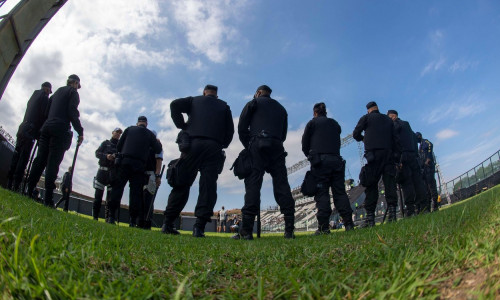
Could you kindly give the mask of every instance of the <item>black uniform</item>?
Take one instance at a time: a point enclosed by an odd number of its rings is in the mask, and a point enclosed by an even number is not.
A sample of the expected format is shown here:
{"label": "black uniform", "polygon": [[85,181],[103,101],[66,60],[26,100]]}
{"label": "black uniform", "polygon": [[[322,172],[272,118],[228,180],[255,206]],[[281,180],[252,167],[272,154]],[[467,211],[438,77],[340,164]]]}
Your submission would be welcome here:
{"label": "black uniform", "polygon": [[36,90],[28,101],[26,110],[23,121],[20,125],[16,137],[16,145],[8,175],[8,188],[17,191],[20,187],[34,142],[34,140],[39,138],[41,128],[46,119],[46,109],[49,101],[48,96],[43,89],[39,90]]}
{"label": "black uniform", "polygon": [[238,130],[240,140],[245,148],[249,150],[252,160],[252,171],[250,175],[244,179],[245,187],[245,203],[242,209],[243,218],[243,222],[241,230],[242,235],[251,234],[255,217],[259,213],[260,205],[260,192],[263,180],[264,173],[268,172],[272,178],[275,199],[280,207],[281,212],[285,218],[286,227],[285,230],[293,234],[295,209],[290,187],[288,181],[285,163],[285,158],[287,154],[284,150],[283,143],[286,139],[287,131],[287,113],[284,107],[278,102],[268,96],[260,96],[247,103],[243,109],[239,119]]}
{"label": "black uniform", "polygon": [[[169,196],[167,206],[165,210],[165,225],[171,226],[187,203],[189,195],[189,190],[197,175],[200,171],[199,194],[195,212],[197,218],[195,226],[203,233],[206,222],[210,221],[217,199],[217,180],[224,161],[222,149],[227,148],[232,140],[234,132],[234,127],[231,110],[227,103],[211,95],[193,97],[181,98],[173,101],[170,106],[171,110],[171,116],[176,126],[189,134],[191,140],[190,151],[181,155],[180,171],[185,184],[181,186],[174,186]],[[181,113],[186,113],[189,117],[186,123]]]}
{"label": "black uniform", "polygon": [[318,116],[309,121],[306,126],[302,138],[302,151],[313,162],[317,161],[319,162],[311,166],[311,173],[316,178],[319,188],[315,198],[317,210],[318,227],[319,231],[329,231],[329,220],[332,213],[329,190],[331,188],[335,207],[344,221],[345,225],[353,225],[352,218],[352,211],[345,188],[345,162],[340,155],[340,141],[341,127],[335,120],[324,116]]}
{"label": "black uniform", "polygon": [[107,188],[106,207],[105,219],[107,217],[109,209],[107,206],[111,192],[111,185],[112,177],[115,173],[114,162],[113,160],[108,160],[107,157],[108,154],[117,154],[117,147],[118,139],[112,139],[102,142],[98,149],[96,150],[95,155],[99,160],[99,168],[95,178],[94,177],[95,198],[93,202],[93,218],[98,219],[102,203],[103,196],[105,187]]}
{"label": "black uniform", "polygon": [[143,125],[138,126],[131,126],[125,129],[117,145],[117,151],[120,152],[117,164],[116,177],[112,182],[112,189],[109,203],[110,215],[108,221],[113,224],[115,220],[115,212],[119,207],[126,183],[129,182],[130,189],[129,198],[129,209],[131,221],[131,225],[136,225],[139,220],[137,220],[142,211],[142,207],[143,197],[142,192],[144,180],[144,173],[150,149],[153,149],[154,153],[161,153],[162,147],[152,132]]}
{"label": "black uniform", "polygon": [[40,178],[45,167],[45,204],[49,206],[53,205],[53,190],[55,187],[55,181],[59,170],[59,166],[63,158],[65,153],[71,145],[72,134],[70,122],[79,136],[83,136],[83,130],[79,118],[78,106],[80,102],[78,91],[69,85],[58,89],[50,99],[48,107],[48,117],[41,129],[38,152],[28,179],[28,194],[30,196]]}
{"label": "black uniform", "polygon": [[424,182],[422,178],[422,175],[418,160],[418,146],[415,134],[411,128],[410,124],[406,121],[397,118],[394,122],[395,131],[401,157],[399,158],[399,162],[402,166],[399,181],[403,190],[405,203],[407,210],[407,216],[412,216],[415,212],[415,207],[419,207],[425,203],[426,198]]}
{"label": "black uniform", "polygon": [[60,201],[64,201],[64,211],[68,211],[69,204],[69,200],[72,189],[72,176],[70,172],[65,172],[62,179],[61,184],[62,200]]}
{"label": "black uniform", "polygon": [[[437,186],[435,178],[435,165],[433,149],[433,145],[430,141],[426,139],[422,139],[420,144],[419,153],[421,166],[423,167],[423,175],[425,182],[426,186],[427,198],[425,203],[426,204],[419,208],[424,211],[431,211],[431,201],[434,205],[434,210],[438,210],[438,197]],[[430,161],[427,163],[425,162]]]}
{"label": "black uniform", "polygon": [[154,189],[151,185],[154,181],[153,179],[155,174],[157,161],[158,159],[163,160],[163,151],[159,154],[155,154],[151,148],[146,166],[144,182],[143,201],[143,208],[142,217],[143,223],[138,225],[143,228],[147,229],[151,229],[151,220],[153,215],[154,207],[152,202],[156,191],[156,185],[154,185]]}
{"label": "black uniform", "polygon": [[[395,135],[393,121],[386,115],[380,114],[378,110],[375,110],[361,117],[353,132],[353,138],[357,141],[363,141],[365,149],[365,156],[367,163],[364,167],[366,181],[360,183],[366,187],[365,193],[366,197],[364,205],[367,213],[367,220],[369,220],[374,214],[378,200],[378,183],[381,176],[383,181],[385,189],[385,195],[388,205],[390,214],[389,217],[395,218],[397,203],[397,196],[395,179],[396,171],[393,151]],[[363,178],[361,173],[359,179]],[[364,130],[364,136],[361,134]]]}

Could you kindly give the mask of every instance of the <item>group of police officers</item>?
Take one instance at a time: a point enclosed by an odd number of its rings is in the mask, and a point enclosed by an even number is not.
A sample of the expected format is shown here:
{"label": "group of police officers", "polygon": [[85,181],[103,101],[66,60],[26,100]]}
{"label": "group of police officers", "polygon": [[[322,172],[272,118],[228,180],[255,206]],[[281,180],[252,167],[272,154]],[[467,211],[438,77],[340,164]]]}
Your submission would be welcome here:
{"label": "group of police officers", "polygon": [[[408,122],[399,119],[397,111],[389,110],[387,115],[381,114],[375,101],[366,105],[368,113],[361,117],[353,132],[354,140],[364,141],[366,164],[360,172],[360,182],[365,188],[366,199],[364,205],[366,216],[362,227],[374,226],[380,177],[383,181],[388,207],[388,221],[396,221],[397,199],[397,183],[402,186],[407,216],[431,211],[431,200],[436,211],[438,195],[434,175],[435,170],[432,143],[413,132]],[[224,149],[231,143],[235,131],[230,106],[217,96],[218,89],[215,85],[206,85],[201,96],[181,98],[170,103],[172,121],[181,131],[177,140],[181,153],[180,158],[169,164],[172,188],[164,214],[165,218],[161,233],[179,235],[174,223],[188,201],[191,186],[200,171],[198,202],[195,209],[196,221],[193,228],[193,237],[204,237],[206,223],[211,221],[217,198],[217,180],[225,161]],[[30,197],[36,194],[36,186],[45,168],[45,206],[54,207],[53,192],[60,163],[71,144],[72,137],[71,124],[78,135],[78,146],[83,142],[83,129],[80,123],[78,110],[80,81],[78,75],[69,75],[66,86],[58,89],[50,99],[51,85],[46,81],[40,90],[34,92],[28,103],[24,119],[19,127],[14,157],[9,172],[8,189],[26,192]],[[136,125],[125,129],[115,128],[110,139],[103,142],[95,152],[99,166],[94,182],[95,198],[93,205],[93,216],[96,221],[99,217],[105,189],[107,189],[105,219],[109,223],[114,225],[126,182],[130,187],[130,227],[150,228],[154,197],[161,183],[163,158],[162,145],[154,131],[148,129],[147,117],[139,116]],[[260,192],[265,172],[271,175],[275,200],[284,216],[285,226],[284,238],[294,238],[295,206],[287,176],[285,161],[286,153],[283,144],[287,137],[288,117],[286,109],[271,96],[272,90],[267,84],[258,87],[254,96],[242,110],[237,127],[239,138],[250,158],[251,166],[244,178],[245,192],[240,231],[232,238],[251,240],[255,219],[260,209]],[[317,188],[314,197],[317,207],[318,235],[330,233],[329,221],[332,210],[330,199],[331,190],[335,207],[343,220],[346,231],[354,230],[352,211],[344,184],[345,163],[340,154],[341,128],[337,121],[327,117],[327,109],[324,103],[316,103],[313,108],[313,119],[307,123],[302,138],[302,151],[311,163],[311,174]],[[38,151],[26,181],[27,187],[20,187],[35,139],[38,140]]]}

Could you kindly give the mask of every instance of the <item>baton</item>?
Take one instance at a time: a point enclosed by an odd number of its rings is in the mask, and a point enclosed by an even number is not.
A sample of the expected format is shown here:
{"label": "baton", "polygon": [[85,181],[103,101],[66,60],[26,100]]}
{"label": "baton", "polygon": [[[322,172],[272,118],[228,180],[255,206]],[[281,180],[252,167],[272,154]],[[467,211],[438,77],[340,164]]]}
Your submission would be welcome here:
{"label": "baton", "polygon": [[[80,143],[77,143],[77,144],[73,159],[72,164],[70,175],[70,179],[69,180],[72,187],[72,180],[75,166],[76,160],[78,154],[79,146],[80,148]],[[55,207],[57,208],[59,205],[64,199],[64,197],[63,197],[56,203]],[[70,196],[71,192],[71,188],[68,193]],[[66,201],[69,201],[69,195],[68,198]]]}
{"label": "baton", "polygon": [[[151,201],[149,209],[147,213],[146,220],[146,221],[149,220],[151,212],[153,208],[153,206],[157,193],[159,186],[157,186],[155,192]],[[164,173],[165,165],[163,165],[162,168],[160,175],[160,178],[162,178]]]}
{"label": "baton", "polygon": [[257,238],[260,238],[261,234],[261,215],[260,208],[259,206],[259,211],[257,217]]}
{"label": "baton", "polygon": [[404,206],[404,202],[402,194],[401,186],[398,183],[397,188],[398,186],[399,196],[399,204],[401,209],[401,213],[403,218],[405,217]]}
{"label": "baton", "polygon": [[[21,194],[24,195],[26,194],[26,186],[28,179],[29,174],[31,170],[32,163],[36,152],[37,152],[38,144],[38,139],[37,141],[34,148],[29,162],[27,171],[24,177],[21,187],[22,187],[22,191]],[[29,196],[31,196],[30,194]]]}
{"label": "baton", "polygon": [[387,205],[385,212],[384,213],[383,219],[381,223],[381,225],[385,223],[384,222],[386,218],[388,210],[389,205],[388,207]]}

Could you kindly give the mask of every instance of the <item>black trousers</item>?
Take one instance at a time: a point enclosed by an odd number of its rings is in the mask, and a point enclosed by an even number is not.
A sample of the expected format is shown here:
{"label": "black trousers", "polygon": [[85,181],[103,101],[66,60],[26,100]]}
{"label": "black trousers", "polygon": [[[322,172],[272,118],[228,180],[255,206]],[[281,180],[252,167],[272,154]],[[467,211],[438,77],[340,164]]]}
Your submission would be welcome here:
{"label": "black trousers", "polygon": [[168,202],[164,213],[166,221],[172,223],[177,218],[187,202],[189,197],[190,187],[196,178],[198,171],[200,172],[199,189],[199,194],[197,204],[195,208],[195,215],[199,221],[205,223],[210,221],[217,199],[217,182],[219,170],[223,162],[222,157],[222,146],[214,140],[194,138],[191,142],[191,146],[189,152],[181,155],[181,160],[179,173],[185,180],[186,184],[182,186],[174,186],[168,198]]}
{"label": "black trousers", "polygon": [[430,164],[432,165],[424,166],[424,178],[426,187],[427,197],[426,206],[429,211],[431,207],[431,203],[433,203],[435,209],[438,205],[438,201],[437,203],[438,197],[437,186],[435,178],[435,164]]}
{"label": "black trousers", "polygon": [[110,216],[114,218],[116,210],[119,209],[125,186],[128,181],[129,183],[130,190],[129,195],[129,209],[131,222],[137,221],[137,219],[141,214],[143,210],[142,204],[143,198],[144,169],[124,162],[116,168],[116,178],[113,179],[110,200],[108,204],[110,211]]}
{"label": "black trousers", "polygon": [[62,193],[62,201],[64,201],[64,210],[67,211],[69,207],[69,201],[71,193],[71,191],[69,190],[67,191],[63,190]]}
{"label": "black trousers", "polygon": [[365,167],[369,175],[374,177],[370,180],[371,184],[366,186],[365,195],[366,196],[364,205],[367,212],[373,213],[375,211],[379,196],[378,183],[381,177],[383,181],[385,189],[385,195],[388,206],[397,206],[397,194],[395,178],[396,170],[392,157],[392,151],[386,150],[373,150],[374,160],[368,163]]}
{"label": "black trousers", "polygon": [[34,143],[34,138],[30,131],[29,127],[28,129],[29,124],[23,123],[19,127],[16,137],[17,137],[15,151],[11,163],[8,174],[9,184],[8,188],[15,191],[19,190],[19,188],[25,174],[25,170],[27,165],[29,161],[30,156]]}
{"label": "black trousers", "polygon": [[319,225],[327,225],[332,212],[329,190],[332,189],[333,200],[335,207],[345,222],[352,219],[352,211],[347,194],[345,190],[345,166],[341,157],[332,155],[326,155],[324,154],[320,156],[321,158],[321,163],[317,166],[312,166],[311,171],[313,175],[317,180],[319,187],[318,191],[314,198],[317,209],[317,217]]}
{"label": "black trousers", "polygon": [[31,195],[45,168],[45,202],[49,203],[53,201],[53,191],[56,187],[55,182],[59,169],[60,164],[62,161],[65,153],[69,148],[71,144],[72,132],[67,130],[61,130],[61,128],[56,126],[44,126],[42,128],[37,155],[34,161],[28,180],[28,195]]}
{"label": "black trousers", "polygon": [[422,177],[422,173],[420,167],[418,163],[418,157],[416,153],[403,153],[402,170],[402,175],[403,177],[401,183],[402,191],[403,189],[405,203],[408,209],[413,212],[416,206],[418,208],[426,205],[426,189],[424,181]]}
{"label": "black trousers", "polygon": [[282,142],[278,140],[270,138],[255,138],[249,147],[250,154],[252,159],[252,173],[244,180],[245,186],[245,190],[244,205],[242,209],[242,214],[254,217],[259,213],[261,200],[260,193],[265,172],[269,173],[272,177],[273,191],[275,199],[279,206],[281,213],[285,216],[293,217],[295,212],[295,206],[287,176],[285,161],[286,153],[284,150]]}
{"label": "black trousers", "polygon": [[98,182],[94,182],[95,193],[94,197],[93,206],[93,217],[98,219],[100,211],[102,206],[102,202],[104,193],[104,189],[107,189],[107,193],[106,200],[109,201],[111,194],[111,171],[102,170],[98,170],[95,180]]}

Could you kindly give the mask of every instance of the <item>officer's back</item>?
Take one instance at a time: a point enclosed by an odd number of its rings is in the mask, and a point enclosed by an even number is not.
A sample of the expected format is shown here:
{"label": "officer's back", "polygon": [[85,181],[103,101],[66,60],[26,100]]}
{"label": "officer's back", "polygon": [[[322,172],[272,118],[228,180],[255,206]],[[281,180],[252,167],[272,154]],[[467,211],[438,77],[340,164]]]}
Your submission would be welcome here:
{"label": "officer's back", "polygon": [[[393,121],[386,115],[379,113],[378,108],[361,117],[353,132],[353,138],[357,141],[364,141],[365,151],[381,149],[391,150],[393,146],[393,133],[394,128]],[[375,103],[370,102],[367,106],[367,110],[376,106]],[[365,132],[363,137],[362,133],[363,129]]]}
{"label": "officer's back", "polygon": [[50,99],[50,102],[48,108],[48,115],[46,120],[44,126],[49,126],[53,128],[59,128],[63,131],[67,131],[70,127],[70,121],[76,130],[80,135],[84,132],[79,119],[79,115],[78,106],[80,101],[78,91],[74,88],[70,86],[64,86],[57,90]]}
{"label": "officer's back", "polygon": [[302,140],[302,147],[303,153],[307,156],[309,155],[311,150],[318,154],[325,154],[340,155],[340,148],[341,142],[340,140],[341,128],[337,121],[331,118],[324,116],[317,116],[307,123]]}
{"label": "officer's back", "polygon": [[418,147],[416,137],[409,123],[405,121],[398,118],[394,122],[395,131],[398,139],[401,152],[417,152]]}
{"label": "officer's back", "polygon": [[154,153],[161,153],[161,147],[157,141],[156,138],[152,132],[144,126],[130,126],[125,130],[120,139],[117,146],[117,150],[123,157],[121,163],[124,164],[134,165],[138,168],[144,168],[150,152],[150,148],[153,149]]}
{"label": "officer's back", "polygon": [[28,102],[27,105],[26,111],[24,116],[23,123],[29,123],[32,127],[33,133],[37,133],[40,129],[46,119],[46,112],[47,106],[49,102],[48,94],[51,93],[51,84],[47,82],[42,84],[42,89],[34,91],[34,92]]}

